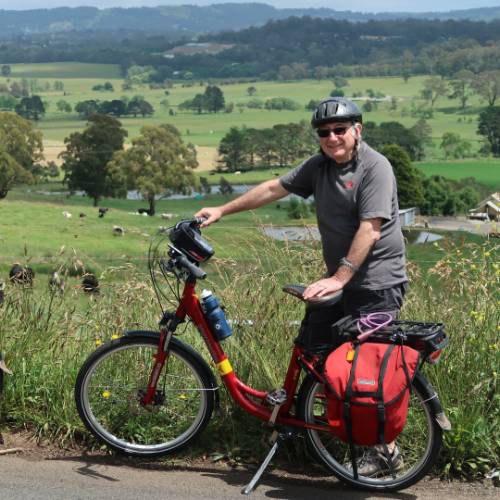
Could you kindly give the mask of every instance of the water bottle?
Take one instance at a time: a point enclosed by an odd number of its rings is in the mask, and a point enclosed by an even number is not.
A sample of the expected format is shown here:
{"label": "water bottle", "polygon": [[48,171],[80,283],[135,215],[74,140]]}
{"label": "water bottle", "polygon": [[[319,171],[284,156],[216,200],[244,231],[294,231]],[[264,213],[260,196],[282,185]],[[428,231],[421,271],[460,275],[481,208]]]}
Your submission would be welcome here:
{"label": "water bottle", "polygon": [[214,296],[212,292],[208,290],[203,290],[201,294],[201,305],[206,319],[219,341],[221,341],[232,335],[232,330],[226,319],[224,311],[220,307],[218,299]]}

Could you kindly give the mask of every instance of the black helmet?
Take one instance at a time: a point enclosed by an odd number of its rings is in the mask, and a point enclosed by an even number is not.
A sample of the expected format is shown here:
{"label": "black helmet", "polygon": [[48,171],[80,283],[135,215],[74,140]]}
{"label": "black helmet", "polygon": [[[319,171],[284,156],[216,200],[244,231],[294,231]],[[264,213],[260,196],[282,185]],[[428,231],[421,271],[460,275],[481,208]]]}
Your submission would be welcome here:
{"label": "black helmet", "polygon": [[334,97],[323,100],[319,103],[316,109],[313,113],[311,121],[311,125],[316,128],[323,124],[335,121],[336,122],[357,122],[362,123],[362,114],[358,107],[350,100],[340,97]]}

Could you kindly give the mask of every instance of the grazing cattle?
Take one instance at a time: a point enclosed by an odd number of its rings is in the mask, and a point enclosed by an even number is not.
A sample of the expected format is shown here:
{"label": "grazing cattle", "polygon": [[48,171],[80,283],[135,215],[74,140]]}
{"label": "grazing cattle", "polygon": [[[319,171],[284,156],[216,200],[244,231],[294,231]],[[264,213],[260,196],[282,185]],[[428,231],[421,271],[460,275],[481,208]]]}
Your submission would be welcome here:
{"label": "grazing cattle", "polygon": [[138,214],[143,215],[150,215],[150,210],[146,208],[138,208],[137,211]]}
{"label": "grazing cattle", "polygon": [[19,263],[15,263],[11,268],[9,272],[9,278],[12,283],[28,285],[32,285],[35,275],[35,273],[33,269],[29,267],[22,267]]}
{"label": "grazing cattle", "polygon": [[125,233],[125,231],[123,227],[114,225],[113,228],[113,235],[116,236],[123,236]]}
{"label": "grazing cattle", "polygon": [[82,218],[86,217],[86,214],[82,212],[82,213],[79,214],[79,217]]}
{"label": "grazing cattle", "polygon": [[58,272],[54,271],[49,279],[49,289],[54,293],[58,293],[62,295],[64,293],[65,283],[63,279],[61,277]]}
{"label": "grazing cattle", "polygon": [[98,209],[98,214],[99,218],[103,218],[106,213],[107,213],[109,209],[105,207],[102,207]]}
{"label": "grazing cattle", "polygon": [[169,220],[173,218],[174,216],[174,214],[170,213],[162,213],[161,216],[162,219]]}
{"label": "grazing cattle", "polygon": [[64,217],[68,219],[72,217],[72,214],[71,213],[67,211],[63,211],[62,214]]}
{"label": "grazing cattle", "polygon": [[97,294],[100,292],[99,287],[99,283],[95,275],[91,273],[85,273],[82,279],[82,287],[84,292],[86,293],[93,294]]}

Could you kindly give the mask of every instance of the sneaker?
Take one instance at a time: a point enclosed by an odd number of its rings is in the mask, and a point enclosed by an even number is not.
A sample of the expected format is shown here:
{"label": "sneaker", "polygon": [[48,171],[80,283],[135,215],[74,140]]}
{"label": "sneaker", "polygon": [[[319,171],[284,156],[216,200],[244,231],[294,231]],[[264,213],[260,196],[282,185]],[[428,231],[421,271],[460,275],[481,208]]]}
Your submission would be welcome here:
{"label": "sneaker", "polygon": [[[363,455],[356,460],[357,466],[357,471],[360,476],[371,477],[378,477],[391,474],[391,469],[388,461],[384,453],[374,448],[369,448]],[[404,462],[397,446],[396,446],[391,454],[393,472],[399,472],[404,466]],[[350,462],[343,465],[348,471],[352,472],[352,465]]]}

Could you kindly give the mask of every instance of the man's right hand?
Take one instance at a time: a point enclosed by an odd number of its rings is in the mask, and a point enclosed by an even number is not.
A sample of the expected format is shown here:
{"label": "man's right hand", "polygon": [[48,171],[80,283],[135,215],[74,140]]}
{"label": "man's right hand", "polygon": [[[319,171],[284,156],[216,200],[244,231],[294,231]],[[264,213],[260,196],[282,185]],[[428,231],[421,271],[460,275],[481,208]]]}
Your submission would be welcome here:
{"label": "man's right hand", "polygon": [[221,208],[217,207],[205,207],[198,211],[195,215],[195,217],[202,217],[206,219],[200,226],[201,228],[208,226],[213,223],[218,221],[223,215]]}

